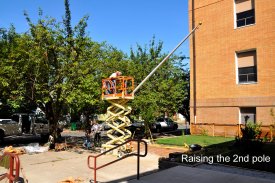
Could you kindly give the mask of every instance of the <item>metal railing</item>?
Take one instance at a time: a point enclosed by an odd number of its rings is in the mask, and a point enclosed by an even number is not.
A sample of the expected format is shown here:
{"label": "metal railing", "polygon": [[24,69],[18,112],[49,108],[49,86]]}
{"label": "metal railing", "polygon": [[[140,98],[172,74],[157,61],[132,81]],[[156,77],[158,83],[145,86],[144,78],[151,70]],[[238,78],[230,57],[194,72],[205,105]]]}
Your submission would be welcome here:
{"label": "metal railing", "polygon": [[0,163],[3,162],[6,157],[9,157],[8,164],[3,163],[4,166],[8,166],[4,168],[8,168],[9,170],[8,172],[1,175],[0,176],[0,181],[6,178],[9,180],[9,183],[12,183],[19,179],[20,162],[18,155],[13,153],[6,152],[1,156],[0,157]]}
{"label": "metal railing", "polygon": [[[97,170],[98,170],[114,163],[122,160],[131,156],[137,156],[137,180],[139,180],[140,172],[140,157],[144,157],[147,155],[147,151],[148,149],[146,141],[139,139],[131,139],[121,144],[98,155],[89,155],[87,160],[88,166],[89,168],[94,170],[94,182],[96,183],[97,178],[96,174]],[[110,152],[118,148],[127,144],[128,143],[133,142],[133,141],[137,142],[137,153],[131,153],[127,154],[122,157],[110,162],[97,167],[97,158]],[[145,151],[144,149],[144,154],[140,154],[140,143],[144,143]],[[94,159],[93,163],[94,165],[93,168],[90,164],[90,159],[92,158]]]}

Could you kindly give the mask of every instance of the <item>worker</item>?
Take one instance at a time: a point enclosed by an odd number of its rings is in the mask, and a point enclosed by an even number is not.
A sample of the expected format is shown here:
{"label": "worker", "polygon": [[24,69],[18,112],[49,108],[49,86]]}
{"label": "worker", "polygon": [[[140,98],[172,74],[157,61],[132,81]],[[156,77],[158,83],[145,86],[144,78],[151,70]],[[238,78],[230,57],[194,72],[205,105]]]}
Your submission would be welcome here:
{"label": "worker", "polygon": [[92,121],[90,121],[90,123],[87,127],[86,125],[85,132],[85,139],[83,144],[83,148],[84,147],[88,149],[92,148],[91,147],[91,127]]}
{"label": "worker", "polygon": [[108,77],[110,78],[109,82],[106,83],[107,87],[107,94],[112,94],[116,93],[116,78],[122,75],[123,74],[119,71],[117,71],[113,73]]}
{"label": "worker", "polygon": [[109,78],[115,78],[122,75],[123,74],[119,71],[115,71],[117,72],[112,73]]}
{"label": "worker", "polygon": [[92,133],[94,138],[94,146],[99,146],[100,144],[101,138],[100,134],[101,126],[102,125],[98,124],[96,120],[93,120],[93,124],[91,130]]}
{"label": "worker", "polygon": [[84,147],[88,149],[92,148],[91,147],[91,143],[90,136],[91,130],[87,129],[85,131],[85,140],[83,146]]}

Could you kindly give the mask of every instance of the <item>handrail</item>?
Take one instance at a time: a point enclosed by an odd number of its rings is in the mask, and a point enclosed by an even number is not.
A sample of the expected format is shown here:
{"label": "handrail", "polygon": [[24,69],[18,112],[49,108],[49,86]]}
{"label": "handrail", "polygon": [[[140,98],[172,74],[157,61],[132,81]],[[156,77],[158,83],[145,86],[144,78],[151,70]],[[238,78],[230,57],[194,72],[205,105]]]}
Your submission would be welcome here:
{"label": "handrail", "polygon": [[12,183],[16,181],[19,177],[20,161],[18,155],[13,153],[6,152],[1,156],[0,157],[0,162],[2,161],[5,156],[9,156],[9,173],[7,173],[0,175],[0,181],[6,178],[9,180],[9,183]]}
{"label": "handrail", "polygon": [[[102,168],[107,166],[124,159],[131,156],[137,156],[137,178],[139,181],[139,177],[140,161],[140,157],[145,157],[147,154],[148,147],[147,146],[147,142],[143,140],[139,139],[133,139],[129,140],[124,142],[125,143],[119,144],[119,145],[104,152],[98,155],[89,155],[87,161],[88,166],[89,168],[94,170],[94,182],[96,183],[96,171]],[[110,162],[102,165],[98,167],[97,166],[97,158],[114,150],[132,141],[136,141],[137,143],[137,153],[133,153],[127,154],[124,156],[120,158]],[[141,155],[140,152],[140,142],[144,143],[145,149],[144,154]],[[90,159],[93,158],[94,158],[94,167],[90,166]]]}

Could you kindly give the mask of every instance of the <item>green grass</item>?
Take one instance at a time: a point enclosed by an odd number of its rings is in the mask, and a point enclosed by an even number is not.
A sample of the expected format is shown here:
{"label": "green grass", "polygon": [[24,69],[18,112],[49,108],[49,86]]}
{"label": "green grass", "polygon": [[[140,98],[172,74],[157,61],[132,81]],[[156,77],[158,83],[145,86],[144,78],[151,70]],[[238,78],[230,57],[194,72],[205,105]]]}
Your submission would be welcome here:
{"label": "green grass", "polygon": [[202,146],[207,146],[221,143],[225,142],[232,141],[236,138],[232,137],[216,137],[210,136],[192,135],[183,135],[183,136],[168,138],[161,138],[156,141],[158,144],[173,145],[177,146],[181,146],[185,143],[189,145],[194,144],[198,144]]}
{"label": "green grass", "polygon": [[[191,156],[195,155],[199,156],[200,155],[211,157],[212,155],[214,158],[214,162],[227,165],[240,167],[245,168],[271,172],[275,173],[275,142],[269,143],[264,143],[258,146],[251,144],[239,144],[234,142],[236,142],[234,137],[230,138],[194,135],[189,135],[187,136],[181,136],[169,138],[165,138],[157,139],[157,143],[160,144],[181,146],[185,143],[189,145],[192,144],[198,144],[205,147],[203,150],[197,151],[188,151],[185,153]],[[223,157],[227,156],[231,160],[228,162],[217,162],[216,158],[218,154],[222,155]],[[241,157],[249,157],[249,161],[244,161]],[[263,157],[268,157],[269,159],[267,162],[263,161]],[[258,161],[253,163],[252,160],[254,158],[259,158]],[[178,163],[183,163],[179,157]],[[189,162],[186,164],[195,164]]]}

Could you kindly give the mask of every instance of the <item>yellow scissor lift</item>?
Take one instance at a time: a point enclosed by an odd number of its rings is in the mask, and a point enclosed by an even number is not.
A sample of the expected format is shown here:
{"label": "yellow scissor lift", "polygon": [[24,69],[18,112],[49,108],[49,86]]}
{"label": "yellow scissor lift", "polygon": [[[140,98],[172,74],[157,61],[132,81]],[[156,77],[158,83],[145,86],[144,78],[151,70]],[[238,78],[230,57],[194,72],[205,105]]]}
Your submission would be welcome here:
{"label": "yellow scissor lift", "polygon": [[[125,127],[130,126],[131,122],[127,115],[131,113],[131,107],[127,106],[127,101],[134,99],[134,92],[133,94],[134,86],[134,78],[127,76],[118,76],[120,77],[103,79],[102,82],[102,100],[106,100],[112,105],[107,108],[107,118],[105,121],[111,129],[107,131],[107,136],[111,139],[101,146],[106,150],[110,149],[116,146],[116,145],[124,143],[127,139],[131,137],[131,132]],[[129,151],[128,147],[123,145],[121,151]]]}

